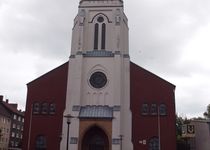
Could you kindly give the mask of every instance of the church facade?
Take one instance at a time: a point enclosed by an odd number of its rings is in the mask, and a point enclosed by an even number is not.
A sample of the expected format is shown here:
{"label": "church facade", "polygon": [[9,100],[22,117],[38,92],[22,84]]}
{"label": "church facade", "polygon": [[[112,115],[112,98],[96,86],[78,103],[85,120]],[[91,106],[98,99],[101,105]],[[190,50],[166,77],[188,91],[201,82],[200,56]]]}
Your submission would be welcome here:
{"label": "church facade", "polygon": [[176,150],[175,117],[175,98],[174,94],[175,86],[130,61],[128,43],[128,21],[123,9],[123,0],[80,0],[78,13],[75,18],[72,33],[72,45],[69,61],[29,83],[27,96],[23,149],[28,150],[36,149],[41,150],[123,150],[154,150],[158,149],[167,150]]}

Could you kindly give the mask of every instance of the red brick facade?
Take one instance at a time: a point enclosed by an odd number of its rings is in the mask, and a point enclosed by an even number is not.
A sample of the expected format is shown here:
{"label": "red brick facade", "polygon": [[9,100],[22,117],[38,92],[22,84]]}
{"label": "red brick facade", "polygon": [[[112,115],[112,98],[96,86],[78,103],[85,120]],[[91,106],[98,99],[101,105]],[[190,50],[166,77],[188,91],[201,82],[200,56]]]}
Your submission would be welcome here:
{"label": "red brick facade", "polygon": [[[134,150],[148,150],[149,146],[149,140],[153,137],[158,137],[158,133],[160,133],[161,146],[161,150],[176,150],[175,119],[175,98],[174,94],[175,86],[157,76],[138,66],[131,62],[130,69],[130,84],[131,100],[132,122],[132,139],[134,147]],[[45,135],[47,142],[46,140],[47,149],[52,150],[59,150],[62,127],[63,112],[65,108],[65,104],[67,80],[68,68],[68,63],[65,64],[57,68],[37,79],[28,84],[28,89],[26,111],[24,133],[24,137],[23,150],[35,150],[36,141],[36,137],[40,135]],[[142,104],[146,103],[149,107],[153,104],[160,106],[161,104],[165,104],[167,109],[166,115],[160,117],[160,132],[158,132],[158,115],[142,115],[141,112]],[[31,114],[32,104],[37,102],[41,104],[45,102],[50,104],[51,103],[55,103],[56,109],[55,114]],[[30,148],[28,149],[28,143],[30,140]],[[33,115],[32,119],[29,118]]]}
{"label": "red brick facade", "polygon": [[[27,85],[28,88],[27,97],[26,112],[25,119],[24,134],[23,139],[24,137],[23,148],[24,150],[35,150],[35,145],[36,137],[40,135],[42,135],[46,136],[47,140],[46,142],[48,150],[58,150],[60,145],[60,139],[62,130],[62,126],[63,112],[65,108],[66,90],[67,85],[67,81],[68,63],[66,63],[61,66],[55,69],[35,80],[31,82]],[[46,103],[55,103],[56,107],[55,114],[33,114],[31,113],[32,107],[33,104],[38,102],[39,104]],[[30,148],[28,149],[28,143],[30,140]],[[31,120],[30,118],[31,114],[33,116]],[[31,132],[29,131],[31,128]]]}
{"label": "red brick facade", "polygon": [[[130,74],[131,82],[131,101],[132,121],[133,119],[132,126],[132,135],[134,147],[134,150],[148,150],[149,146],[149,142],[150,138],[154,137],[158,137],[158,115],[141,115],[141,110],[142,104],[146,103],[150,106],[153,104],[157,104],[157,107],[164,103],[167,107],[167,112],[166,116],[160,116],[160,130],[161,150],[175,150],[176,148],[175,116],[175,98],[174,94],[175,86],[155,75],[140,67],[133,63],[131,63],[130,70],[131,70]],[[146,139],[146,145],[140,142]]]}

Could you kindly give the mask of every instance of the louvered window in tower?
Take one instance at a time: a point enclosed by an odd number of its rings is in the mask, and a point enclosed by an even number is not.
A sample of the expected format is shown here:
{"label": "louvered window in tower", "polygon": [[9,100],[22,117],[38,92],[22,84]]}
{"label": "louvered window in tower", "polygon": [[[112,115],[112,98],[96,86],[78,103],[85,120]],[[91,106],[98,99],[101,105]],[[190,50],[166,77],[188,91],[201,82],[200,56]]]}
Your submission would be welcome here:
{"label": "louvered window in tower", "polygon": [[104,51],[105,47],[105,42],[106,34],[105,36],[106,32],[106,24],[104,22],[102,25],[102,31],[101,44],[101,49],[103,49]]}
{"label": "louvered window in tower", "polygon": [[97,22],[95,25],[94,38],[94,50],[97,50],[98,48],[98,33],[99,29],[98,31],[99,25]]}
{"label": "louvered window in tower", "polygon": [[99,16],[96,21],[94,28],[94,50],[105,50],[106,46],[106,24],[103,22],[105,22],[103,17],[101,16]]}

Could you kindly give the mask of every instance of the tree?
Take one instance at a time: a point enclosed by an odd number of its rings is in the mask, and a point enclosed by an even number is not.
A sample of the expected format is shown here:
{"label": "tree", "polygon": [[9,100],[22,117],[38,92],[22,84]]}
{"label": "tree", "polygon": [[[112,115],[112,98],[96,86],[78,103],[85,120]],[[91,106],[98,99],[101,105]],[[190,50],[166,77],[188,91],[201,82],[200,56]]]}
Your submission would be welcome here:
{"label": "tree", "polygon": [[177,146],[177,150],[190,150],[189,143],[188,145],[183,137],[182,139],[182,127],[185,123],[186,124],[190,123],[190,120],[189,119],[185,117],[186,118],[182,118],[181,116],[176,115],[176,128],[177,138],[176,142]]}
{"label": "tree", "polygon": [[176,129],[177,139],[180,139],[182,134],[182,128],[183,122],[183,118],[177,115],[176,116]]}
{"label": "tree", "polygon": [[210,103],[207,107],[207,111],[203,113],[205,114],[202,115],[205,115],[203,116],[210,119]]}
{"label": "tree", "polygon": [[182,133],[182,126],[185,124],[189,124],[191,120],[186,117],[184,118],[180,116],[179,117],[176,113],[176,128],[177,140],[181,139]]}

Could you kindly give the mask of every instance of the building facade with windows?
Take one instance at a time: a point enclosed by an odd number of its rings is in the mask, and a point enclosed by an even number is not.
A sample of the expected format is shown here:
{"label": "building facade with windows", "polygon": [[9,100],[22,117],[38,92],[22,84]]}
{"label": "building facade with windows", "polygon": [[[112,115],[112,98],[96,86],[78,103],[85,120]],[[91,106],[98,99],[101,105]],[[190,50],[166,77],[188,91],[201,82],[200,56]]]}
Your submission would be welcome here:
{"label": "building facade with windows", "polygon": [[[161,78],[130,61],[128,42],[128,21],[124,11],[122,0],[80,0],[78,13],[75,18],[72,33],[72,45],[69,61],[29,83],[27,86],[28,90],[27,97],[25,122],[24,131],[24,139],[23,150],[29,150],[33,149],[42,150],[62,150],[66,149],[75,150],[156,150],[176,150],[175,107],[175,96],[174,94],[175,86]],[[67,117],[73,116],[70,121]]]}
{"label": "building facade with windows", "polygon": [[10,117],[0,114],[0,150],[7,150],[9,145],[10,131],[11,122]]}
{"label": "building facade with windows", "polygon": [[[1,105],[0,106],[0,150],[7,150],[9,146],[10,131],[11,123],[11,117],[9,112]],[[2,100],[3,102],[3,96],[0,96],[0,104],[1,102]]]}
{"label": "building facade with windows", "polygon": [[17,148],[21,148],[22,146],[23,133],[24,117],[24,112],[21,111],[17,109],[18,105],[13,103],[9,103],[9,100],[3,101],[3,96],[0,96],[0,114],[1,119],[0,123],[0,127],[2,131],[2,133],[0,145],[1,145],[1,141],[3,143],[4,147],[2,150],[12,149]]}
{"label": "building facade with windows", "polygon": [[189,148],[191,150],[208,150],[210,146],[210,119],[205,119],[201,120],[191,120],[188,124],[184,124],[182,128],[182,137],[184,141],[185,139],[186,144]]}
{"label": "building facade with windows", "polygon": [[208,150],[210,146],[210,119],[206,119],[208,120],[195,120],[191,121],[190,125],[194,125],[194,131],[195,136],[193,138],[195,139],[190,139],[195,142],[193,146],[193,142],[190,143],[192,148],[194,145],[195,150]]}

